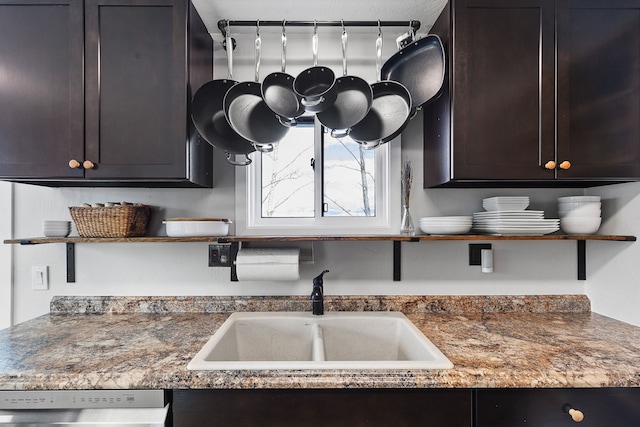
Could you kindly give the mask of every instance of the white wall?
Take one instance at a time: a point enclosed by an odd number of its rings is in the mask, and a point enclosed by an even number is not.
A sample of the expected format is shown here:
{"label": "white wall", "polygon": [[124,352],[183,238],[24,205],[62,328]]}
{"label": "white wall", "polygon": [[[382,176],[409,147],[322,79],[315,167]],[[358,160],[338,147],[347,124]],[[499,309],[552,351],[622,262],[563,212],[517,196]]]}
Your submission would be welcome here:
{"label": "white wall", "polygon": [[[591,242],[589,246],[587,255],[591,269],[590,279],[587,283],[587,293],[591,299],[593,311],[640,326],[640,289],[638,285],[640,281],[640,243]],[[599,233],[608,234],[627,234],[640,236],[640,183],[628,183],[618,185],[593,188],[588,190],[588,194],[599,195],[603,198],[603,216],[604,220]]]}
{"label": "white wall", "polygon": [[[0,329],[11,325],[12,315],[12,246],[8,245],[0,245]],[[0,182],[0,241],[11,238],[12,218],[12,184],[5,182]]]}
{"label": "white wall", "polygon": [[[301,266],[301,281],[285,283],[257,282],[230,282],[228,269],[207,267],[207,243],[152,244],[148,243],[120,244],[76,244],[76,283],[66,283],[65,246],[61,245],[14,246],[14,286],[15,322],[21,322],[47,312],[50,299],[55,295],[305,295],[311,292],[311,278],[326,267],[331,270],[325,281],[326,294],[584,294],[588,291],[596,307],[604,312],[640,324],[640,318],[631,319],[628,313],[633,302],[625,303],[625,310],[618,312],[616,306],[617,294],[609,293],[614,283],[623,300],[633,287],[633,256],[640,248],[637,244],[588,242],[588,278],[586,282],[576,280],[576,242],[492,242],[495,252],[495,273],[482,275],[478,267],[468,267],[468,242],[403,243],[403,281],[392,282],[392,242],[318,242],[314,244],[316,264]],[[14,237],[39,236],[43,219],[70,219],[67,207],[85,202],[126,200],[160,206],[162,210],[153,222],[152,233],[164,233],[158,220],[167,217],[207,216],[235,218],[233,168],[225,163],[222,153],[215,152],[216,185],[214,189],[154,189],[50,188],[19,184],[14,187]],[[530,195],[532,202],[530,208],[546,210],[548,218],[557,216],[555,200],[558,196],[584,194],[584,190],[566,189],[484,189],[422,190],[419,177],[412,192],[412,208],[414,219],[429,215],[468,215],[481,209],[482,198],[497,195]],[[350,36],[350,73],[360,75],[370,81],[374,80],[373,48],[374,38]],[[422,120],[419,114],[402,135],[402,157],[412,159],[418,178],[422,173]],[[239,80],[252,80],[252,42],[249,34],[245,41],[239,40],[235,78]],[[290,38],[291,75],[311,65],[310,44]],[[32,291],[30,287],[30,268],[34,265],[48,265],[50,269],[50,291]],[[279,67],[279,46],[263,32],[265,53],[263,76]],[[607,222],[604,231],[630,235],[639,228],[626,223],[635,211],[631,203],[622,211],[626,219]],[[321,62],[334,64],[336,73],[340,76],[339,41],[332,49],[329,42],[320,38]],[[640,187],[634,184],[619,194],[613,189],[602,189],[613,204],[636,198]],[[216,77],[227,77],[224,62],[217,47]],[[385,58],[395,51],[392,40],[385,43]]]}

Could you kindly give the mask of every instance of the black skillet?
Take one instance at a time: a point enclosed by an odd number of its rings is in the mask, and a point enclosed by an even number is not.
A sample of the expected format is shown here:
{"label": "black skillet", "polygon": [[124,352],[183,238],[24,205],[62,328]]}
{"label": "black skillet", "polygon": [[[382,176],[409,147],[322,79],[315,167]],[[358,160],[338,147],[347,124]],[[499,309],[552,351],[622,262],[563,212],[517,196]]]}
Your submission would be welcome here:
{"label": "black skillet", "polygon": [[241,82],[230,88],[224,97],[224,113],[230,125],[239,135],[255,144],[260,151],[262,147],[269,147],[273,144],[279,142],[288,132],[289,128],[281,123],[279,119],[267,105],[262,97],[262,90],[259,81],[260,56],[261,52],[261,40],[258,23],[256,28],[255,51],[255,81]]}
{"label": "black skillet", "polygon": [[411,96],[413,108],[418,109],[438,95],[443,84],[445,72],[445,54],[441,39],[436,35],[427,35],[403,48],[386,61],[382,67],[381,74],[382,80],[392,80],[400,83],[407,88]]}
{"label": "black skillet", "polygon": [[362,145],[366,149],[374,148],[395,138],[403,131],[415,113],[412,113],[412,100],[408,89],[398,82],[389,80],[381,81],[381,66],[382,46],[383,42],[381,29],[379,28],[376,44],[376,69],[378,81],[371,85],[373,96],[372,106],[365,118],[352,127],[350,134],[351,138]]}
{"label": "black skillet", "polygon": [[297,94],[293,88],[294,77],[286,73],[286,48],[287,40],[284,20],[282,25],[281,48],[281,72],[275,72],[268,75],[264,78],[262,85],[262,96],[266,104],[279,118],[282,124],[288,126],[292,126],[296,124],[296,118],[304,114],[305,109],[301,102],[301,97]]}
{"label": "black skillet", "polygon": [[337,138],[345,136],[351,132],[351,128],[363,119],[368,113],[371,107],[373,95],[371,86],[363,79],[359,77],[347,75],[346,53],[348,36],[344,24],[341,39],[342,48],[343,76],[335,80],[336,98],[333,104],[323,111],[318,113],[316,117],[321,124],[331,131],[332,136]]}
{"label": "black skillet", "polygon": [[335,74],[330,68],[317,65],[318,59],[318,36],[317,25],[314,24],[314,31],[312,39],[313,61],[313,66],[302,71],[294,80],[293,86],[294,90],[301,98],[301,102],[307,112],[318,113],[330,107],[336,99],[335,80]]}

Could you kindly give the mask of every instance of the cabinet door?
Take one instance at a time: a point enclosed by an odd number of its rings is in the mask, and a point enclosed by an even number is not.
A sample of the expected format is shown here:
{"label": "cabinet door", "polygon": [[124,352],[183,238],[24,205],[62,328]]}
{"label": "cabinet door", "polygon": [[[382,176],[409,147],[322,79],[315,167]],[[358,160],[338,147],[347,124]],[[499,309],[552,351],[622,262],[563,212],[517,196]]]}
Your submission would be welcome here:
{"label": "cabinet door", "polygon": [[332,390],[313,389],[293,390],[173,390],[173,427],[273,426],[284,427],[290,426],[323,427],[392,426],[397,427],[423,425],[433,427],[468,427],[472,425],[471,390],[436,389],[408,390],[397,389],[351,390],[338,389]]}
{"label": "cabinet door", "polygon": [[83,159],[83,84],[82,80],[83,20],[82,0],[35,0],[27,2],[19,0],[0,0],[0,178],[81,177],[83,173],[82,169],[72,169],[67,165],[71,159]]}
{"label": "cabinet door", "polygon": [[571,164],[570,169],[558,171],[558,178],[640,178],[640,0],[611,0],[604,2],[596,0],[558,0],[557,44],[558,60],[558,161],[568,160]]}
{"label": "cabinet door", "polygon": [[186,40],[186,0],[86,0],[85,10],[86,30],[86,158],[95,164],[95,168],[85,172],[86,179],[99,179],[184,178],[188,168],[186,158],[187,149]]}
{"label": "cabinet door", "polygon": [[[593,389],[551,389],[477,390],[477,427],[505,427],[528,426],[561,427],[565,426],[600,427],[627,427],[640,425],[640,388],[598,388]],[[580,410],[585,418],[578,424],[567,414],[568,407]]]}
{"label": "cabinet door", "polygon": [[455,27],[453,65],[453,178],[457,180],[541,180],[554,178],[554,171],[545,169],[544,164],[554,158],[554,0],[459,0],[455,2],[454,17]]}

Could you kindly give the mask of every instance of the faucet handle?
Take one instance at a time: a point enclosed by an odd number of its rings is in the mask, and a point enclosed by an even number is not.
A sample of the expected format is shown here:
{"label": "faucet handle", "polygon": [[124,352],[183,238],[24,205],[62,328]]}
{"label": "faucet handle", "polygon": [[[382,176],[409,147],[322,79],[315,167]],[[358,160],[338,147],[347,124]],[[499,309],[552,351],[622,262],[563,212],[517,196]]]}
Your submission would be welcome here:
{"label": "faucet handle", "polygon": [[329,270],[324,270],[317,276],[313,279],[313,285],[322,287],[323,285],[323,275],[329,272]]}

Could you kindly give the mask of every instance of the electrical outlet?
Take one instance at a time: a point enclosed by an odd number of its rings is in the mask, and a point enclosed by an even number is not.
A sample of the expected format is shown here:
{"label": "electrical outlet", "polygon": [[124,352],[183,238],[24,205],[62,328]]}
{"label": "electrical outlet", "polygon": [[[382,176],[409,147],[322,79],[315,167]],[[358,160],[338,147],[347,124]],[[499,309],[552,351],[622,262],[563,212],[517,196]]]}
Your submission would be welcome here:
{"label": "electrical outlet", "polygon": [[492,248],[491,244],[469,244],[469,265],[472,266],[476,265],[479,266],[481,265],[481,249],[490,249]]}
{"label": "electrical outlet", "polygon": [[48,266],[32,266],[31,277],[32,290],[49,290],[48,271]]}
{"label": "electrical outlet", "polygon": [[209,267],[231,267],[231,244],[210,244],[209,247]]}

